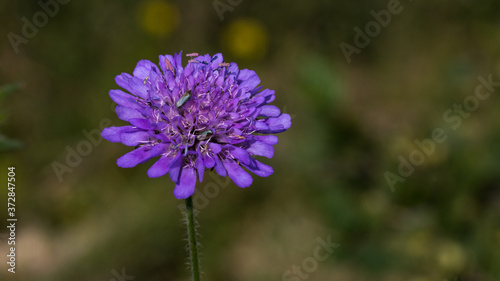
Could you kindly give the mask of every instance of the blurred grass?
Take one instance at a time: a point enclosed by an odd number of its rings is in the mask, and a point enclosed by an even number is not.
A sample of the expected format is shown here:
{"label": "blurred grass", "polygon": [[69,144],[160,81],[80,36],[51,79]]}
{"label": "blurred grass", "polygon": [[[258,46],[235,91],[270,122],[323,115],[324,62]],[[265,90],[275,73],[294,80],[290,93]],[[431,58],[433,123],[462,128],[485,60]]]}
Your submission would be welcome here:
{"label": "blurred grass", "polygon": [[[242,190],[230,183],[199,213],[205,280],[280,280],[283,273],[309,256],[317,245],[316,238],[330,236],[340,247],[310,275],[309,280],[500,280],[500,176],[500,134],[498,98],[494,93],[456,130],[451,130],[441,115],[475,91],[478,75],[500,77],[498,25],[499,1],[466,1],[402,2],[403,9],[348,65],[338,45],[343,41],[352,44],[356,26],[363,28],[372,18],[369,11],[387,8],[387,1],[334,2],[243,1],[220,20],[211,1],[115,1],[70,1],[26,44],[21,44],[17,55],[5,36],[0,49],[0,86],[23,80],[23,87],[0,104],[11,113],[2,126],[2,133],[25,144],[22,149],[1,155],[0,168],[16,165],[19,225],[18,236],[19,271],[14,280],[110,280],[123,269],[138,280],[188,280],[179,202],[172,197],[173,184],[167,178],[151,179],[146,177],[147,164],[129,170],[116,167],[115,160],[127,151],[127,147],[103,141],[59,182],[51,165],[55,161],[65,164],[68,146],[74,150],[85,137],[83,130],[99,129],[101,120],[108,119],[115,125],[124,125],[115,115],[107,91],[117,88],[113,77],[122,72],[131,72],[139,59],[157,60],[159,54],[171,54],[179,51],[205,53],[223,52],[226,60],[257,71],[264,87],[276,90],[276,105],[293,116],[291,130],[280,135],[274,159],[264,159],[276,172],[267,179],[256,178],[252,187]],[[413,140],[428,138],[435,127],[444,127],[449,138],[392,193],[384,179],[384,171],[397,171],[398,155],[406,157],[415,147]],[[0,2],[4,22],[0,31],[21,34],[22,17],[30,18],[41,9],[35,2]],[[205,183],[198,186],[198,192],[204,192]],[[6,212],[0,212],[0,220],[6,220]],[[7,245],[1,242],[0,248],[5,254]]]}

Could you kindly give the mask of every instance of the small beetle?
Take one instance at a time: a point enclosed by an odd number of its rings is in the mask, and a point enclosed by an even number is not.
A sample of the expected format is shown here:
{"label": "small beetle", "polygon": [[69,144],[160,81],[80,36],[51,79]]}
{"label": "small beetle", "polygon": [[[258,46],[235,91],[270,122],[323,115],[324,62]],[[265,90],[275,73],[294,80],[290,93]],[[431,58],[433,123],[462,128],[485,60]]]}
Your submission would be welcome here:
{"label": "small beetle", "polygon": [[206,137],[210,134],[211,136],[213,133],[213,131],[212,130],[208,130],[206,131],[205,131],[199,135],[197,137],[198,140],[204,140],[208,138]]}
{"label": "small beetle", "polygon": [[176,104],[177,108],[181,107],[183,105],[190,99],[191,95],[191,90],[188,91],[181,96],[179,100],[178,100]]}

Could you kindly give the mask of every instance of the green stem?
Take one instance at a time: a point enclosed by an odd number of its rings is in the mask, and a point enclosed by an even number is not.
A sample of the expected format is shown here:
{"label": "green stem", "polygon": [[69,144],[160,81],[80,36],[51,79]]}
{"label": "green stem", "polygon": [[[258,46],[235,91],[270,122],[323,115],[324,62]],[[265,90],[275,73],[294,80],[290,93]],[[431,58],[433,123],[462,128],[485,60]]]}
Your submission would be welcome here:
{"label": "green stem", "polygon": [[198,254],[198,248],[195,223],[194,212],[192,197],[190,197],[185,200],[186,204],[186,218],[188,235],[189,251],[190,257],[190,262],[192,277],[192,281],[200,281],[200,274]]}

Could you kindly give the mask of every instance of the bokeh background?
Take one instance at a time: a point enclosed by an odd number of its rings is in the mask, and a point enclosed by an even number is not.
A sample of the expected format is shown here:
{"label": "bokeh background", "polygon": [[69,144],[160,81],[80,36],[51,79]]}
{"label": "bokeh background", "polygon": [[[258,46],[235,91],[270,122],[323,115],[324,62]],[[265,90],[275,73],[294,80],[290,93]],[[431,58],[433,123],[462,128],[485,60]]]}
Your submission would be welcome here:
{"label": "bokeh background", "polygon": [[[363,29],[374,18],[370,11],[385,10],[391,1],[287,1],[283,0],[261,1],[180,1],[158,0],[136,1],[61,0],[58,9],[27,41],[12,45],[10,33],[22,36],[23,17],[33,23],[33,16],[44,9],[35,1],[0,1],[1,22],[0,67],[1,102],[0,203],[0,275],[3,280],[96,280],[189,280],[186,262],[185,236],[180,209],[183,203],[172,196],[173,184],[168,178],[149,179],[146,174],[149,164],[130,169],[117,168],[115,161],[130,148],[99,139],[102,123],[125,124],[116,117],[107,91],[117,88],[113,78],[122,72],[132,72],[138,59],[158,60],[158,55],[178,52],[223,53],[226,60],[257,71],[264,87],[276,90],[276,105],[292,116],[292,129],[280,135],[274,158],[263,160],[276,170],[270,178],[255,178],[252,186],[244,190],[215,175],[196,188],[207,200],[198,201],[204,280],[256,281],[261,280],[305,280],[297,275],[282,275],[314,254],[318,237],[341,245],[306,276],[310,280],[500,281],[500,107],[499,88],[453,130],[442,114],[474,93],[480,76],[500,79],[500,2],[492,0],[474,1],[401,1],[402,10],[358,53],[352,53],[350,64],[338,46],[343,42],[354,46],[355,26]],[[383,175],[387,172],[398,173],[399,155],[406,157],[418,148],[413,141],[429,138],[435,128],[444,128],[447,137],[404,182],[397,182],[392,191]],[[6,264],[7,244],[7,166],[16,166],[17,218],[17,274],[8,273]],[[80,149],[85,155],[67,156]],[[128,279],[116,277],[125,272]]]}

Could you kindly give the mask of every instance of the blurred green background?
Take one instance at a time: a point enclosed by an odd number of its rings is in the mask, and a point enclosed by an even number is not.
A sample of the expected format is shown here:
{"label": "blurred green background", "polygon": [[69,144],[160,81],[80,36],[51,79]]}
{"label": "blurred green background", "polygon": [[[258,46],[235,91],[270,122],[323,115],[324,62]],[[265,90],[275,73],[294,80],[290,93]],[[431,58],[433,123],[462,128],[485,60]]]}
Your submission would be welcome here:
{"label": "blurred green background", "polygon": [[[215,175],[197,186],[200,230],[201,234],[203,280],[305,280],[297,275],[282,275],[314,254],[318,237],[341,245],[307,275],[308,280],[500,281],[500,99],[495,92],[453,130],[442,114],[474,93],[480,76],[500,79],[500,1],[401,1],[402,10],[348,61],[339,46],[343,42],[354,46],[355,26],[363,30],[374,18],[370,11],[386,10],[391,1],[228,1],[157,1],[60,1],[56,12],[44,22],[42,7],[35,1],[1,1],[0,85],[22,84],[1,101],[0,109],[7,118],[0,124],[1,135],[22,142],[22,147],[0,153],[0,180],[6,183],[8,166],[15,165],[17,184],[17,274],[7,273],[7,228],[0,229],[0,276],[5,280],[103,280],[121,280],[116,276],[126,272],[128,280],[189,280],[186,262],[185,235],[178,206],[184,203],[172,197],[173,184],[168,177],[150,180],[145,173],[152,162],[129,170],[116,167],[115,160],[130,148],[98,139],[102,121],[121,126],[126,124],[117,118],[107,91],[118,88],[113,78],[122,72],[131,73],[140,58],[157,62],[158,55],[178,52],[223,53],[225,60],[256,71],[264,87],[276,90],[276,105],[292,116],[292,129],[280,135],[274,158],[262,160],[276,171],[270,178],[254,178],[254,185],[244,190]],[[384,175],[387,171],[397,175],[400,155],[406,158],[418,148],[413,141],[429,138],[435,128],[444,128],[447,137],[404,182],[397,182],[392,192]],[[32,23],[36,14],[40,26],[31,38],[19,39],[23,34],[23,16]],[[2,183],[0,221],[3,227],[7,217],[7,185]],[[62,174],[54,171],[58,164],[68,167]],[[86,155],[66,157],[78,149]]]}

